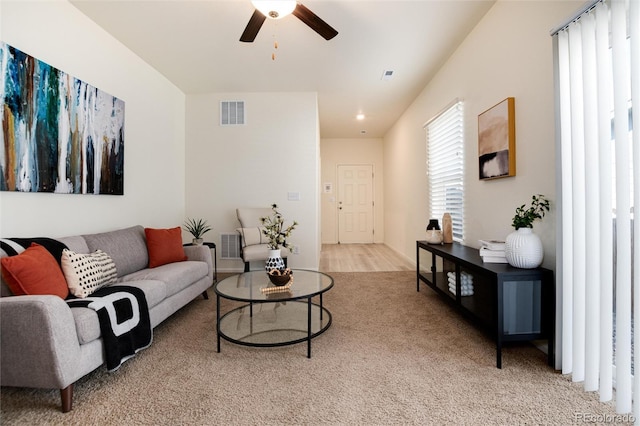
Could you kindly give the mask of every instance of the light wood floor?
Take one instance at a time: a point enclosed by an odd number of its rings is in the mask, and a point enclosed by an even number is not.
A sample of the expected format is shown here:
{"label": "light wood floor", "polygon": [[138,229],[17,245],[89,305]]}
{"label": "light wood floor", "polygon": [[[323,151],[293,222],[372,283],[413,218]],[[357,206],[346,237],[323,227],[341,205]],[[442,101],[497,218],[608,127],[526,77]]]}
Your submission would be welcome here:
{"label": "light wood floor", "polygon": [[371,272],[394,271],[414,271],[416,266],[403,256],[383,244],[322,244],[319,269],[323,272]]}

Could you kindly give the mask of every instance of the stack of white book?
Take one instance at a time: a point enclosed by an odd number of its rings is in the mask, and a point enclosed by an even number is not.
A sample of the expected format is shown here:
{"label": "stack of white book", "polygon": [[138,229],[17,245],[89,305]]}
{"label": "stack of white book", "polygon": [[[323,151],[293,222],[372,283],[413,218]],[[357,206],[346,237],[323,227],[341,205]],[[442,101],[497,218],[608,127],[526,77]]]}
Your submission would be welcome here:
{"label": "stack of white book", "polygon": [[479,250],[479,253],[484,263],[507,263],[505,252],[505,241],[489,240],[479,240],[481,246]]}

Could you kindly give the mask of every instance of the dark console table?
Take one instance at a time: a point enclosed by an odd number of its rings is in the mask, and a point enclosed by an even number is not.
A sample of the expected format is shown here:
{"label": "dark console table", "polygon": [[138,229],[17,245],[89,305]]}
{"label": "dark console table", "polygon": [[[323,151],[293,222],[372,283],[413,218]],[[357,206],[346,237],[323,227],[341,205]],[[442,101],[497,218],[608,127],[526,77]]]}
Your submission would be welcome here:
{"label": "dark console table", "polygon": [[552,271],[544,268],[526,269],[515,268],[507,264],[483,263],[478,250],[458,243],[439,245],[432,245],[424,241],[417,241],[417,291],[420,291],[420,281],[430,287],[474,323],[488,331],[496,340],[496,360],[497,368],[502,368],[502,342],[544,339],[548,340],[548,364],[554,366],[554,323],[555,295]]}

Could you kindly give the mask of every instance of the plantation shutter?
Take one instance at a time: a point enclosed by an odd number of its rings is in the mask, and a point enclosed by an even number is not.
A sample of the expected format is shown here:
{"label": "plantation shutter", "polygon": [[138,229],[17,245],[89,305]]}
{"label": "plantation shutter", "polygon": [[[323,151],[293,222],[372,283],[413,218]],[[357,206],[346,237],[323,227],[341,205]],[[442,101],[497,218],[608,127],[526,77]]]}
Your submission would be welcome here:
{"label": "plantation shutter", "polygon": [[429,184],[429,194],[430,218],[438,219],[440,223],[445,212],[450,213],[452,220],[454,241],[462,242],[464,235],[464,197],[463,176],[464,172],[463,153],[464,139],[463,124],[463,101],[456,100],[451,106],[425,124],[427,140],[427,172]]}

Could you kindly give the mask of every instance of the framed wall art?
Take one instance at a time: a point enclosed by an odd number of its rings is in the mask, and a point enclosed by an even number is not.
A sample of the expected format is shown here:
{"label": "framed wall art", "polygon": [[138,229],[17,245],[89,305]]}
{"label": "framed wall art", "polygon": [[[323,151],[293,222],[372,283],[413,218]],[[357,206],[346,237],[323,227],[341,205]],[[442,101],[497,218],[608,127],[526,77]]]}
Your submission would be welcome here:
{"label": "framed wall art", "polygon": [[0,191],[122,195],[124,186],[124,101],[84,82],[3,42],[0,42],[0,113],[2,117],[2,128],[0,132]]}
{"label": "framed wall art", "polygon": [[515,128],[515,101],[513,97],[509,97],[485,111],[478,116],[478,140],[479,162],[479,176],[481,180],[507,177],[516,175]]}

